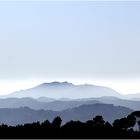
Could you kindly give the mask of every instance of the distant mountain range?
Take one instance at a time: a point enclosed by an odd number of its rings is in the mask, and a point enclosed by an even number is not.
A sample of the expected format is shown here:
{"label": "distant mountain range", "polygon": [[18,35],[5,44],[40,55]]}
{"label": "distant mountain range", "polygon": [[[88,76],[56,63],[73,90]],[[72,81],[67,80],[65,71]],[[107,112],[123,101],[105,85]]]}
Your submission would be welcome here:
{"label": "distant mountain range", "polygon": [[135,110],[140,110],[140,101],[136,100],[138,101],[135,100],[121,99],[114,97],[102,97],[98,98],[95,98],[93,99],[102,103],[113,104],[117,106],[119,105],[122,106]]}
{"label": "distant mountain range", "polygon": [[50,83],[44,83],[35,87],[28,89],[15,92],[5,96],[0,96],[0,124],[3,123],[11,125],[14,125],[26,123],[31,123],[35,121],[43,121],[47,119],[51,121],[57,116],[62,117],[64,123],[71,120],[76,120],[85,121],[91,119],[97,115],[103,115],[104,119],[111,122],[115,119],[121,118],[128,115],[135,110],[140,110],[140,94],[130,95],[122,95],[110,88],[106,87],[91,85],[87,84],[81,85],[75,85],[71,83],[65,82],[54,82]]}
{"label": "distant mountain range", "polygon": [[[134,110],[138,110],[140,109],[139,94],[129,95],[122,95],[111,89],[106,87],[90,85],[86,84],[82,85],[75,85],[71,83],[65,82],[53,82],[51,83],[44,83],[33,88],[19,91],[17,92],[12,93],[8,95],[1,97],[0,102],[0,108],[11,108],[28,107],[35,110],[40,109],[48,110],[59,111],[70,108],[77,107],[84,104],[90,104],[101,103],[119,105],[127,107]],[[136,97],[135,99],[133,98]]]}
{"label": "distant mountain range", "polygon": [[30,123],[39,121],[41,122],[47,120],[52,121],[56,116],[60,116],[62,118],[63,122],[62,122],[63,124],[71,120],[75,120],[86,121],[98,115],[102,115],[106,121],[112,122],[115,119],[121,118],[126,116],[133,112],[134,111],[128,108],[119,106],[115,106],[111,104],[92,104],[90,105],[83,105],[76,108],[68,109],[63,111],[57,112],[59,111],[52,111],[38,110],[34,110],[27,107],[18,108],[16,109],[12,109],[6,108],[0,109],[0,124],[16,125],[21,124]]}
{"label": "distant mountain range", "polygon": [[40,85],[30,89],[23,90],[16,92],[10,94],[6,96],[2,96],[6,98],[10,97],[11,98],[16,97],[20,98],[27,97],[36,98],[43,97],[47,97],[56,99],[63,98],[70,98],[74,99],[81,98],[91,98],[95,97],[110,96],[121,97],[122,95],[117,92],[116,91],[112,89],[107,87],[91,85],[87,84],[81,85],[75,85],[71,83],[65,82],[54,82],[50,83],[44,83]]}
{"label": "distant mountain range", "polygon": [[112,104],[116,106],[123,106],[129,108],[133,110],[140,110],[140,101],[135,101],[123,99],[121,99],[114,97],[104,96],[106,97],[92,98],[74,99],[58,99],[60,100],[51,99],[44,97],[38,98],[36,99],[27,97],[25,98],[8,98],[0,99],[0,108],[13,108],[28,107],[35,110],[44,109],[44,110],[61,111],[67,109],[78,107],[82,105],[87,105],[100,103],[107,104]]}
{"label": "distant mountain range", "polygon": [[[32,88],[24,90],[17,91],[4,96],[0,96],[0,98],[22,98],[26,97],[35,98],[40,98],[40,101],[48,101],[48,102],[53,100],[56,99],[65,99],[63,100],[70,99],[88,98],[95,98],[107,96],[117,97],[117,98],[133,100],[139,100],[140,102],[140,93],[135,94],[131,94],[125,95],[121,94],[114,90],[110,88],[101,86],[87,84],[79,85],[75,85],[71,83],[65,82],[52,82],[50,83],[44,83]],[[44,98],[45,96],[45,100]]]}
{"label": "distant mountain range", "polygon": [[48,98],[44,98],[43,102],[42,99],[38,98],[40,99],[27,98],[27,97],[25,98],[12,98],[0,99],[0,108],[13,108],[28,107],[32,109],[38,110],[41,109],[48,110],[59,111],[71,108],[77,107],[81,105],[88,104],[92,104],[101,103],[98,101],[93,101],[95,100],[88,101],[88,100],[83,101],[73,100],[66,101],[60,100],[53,100],[48,102]]}

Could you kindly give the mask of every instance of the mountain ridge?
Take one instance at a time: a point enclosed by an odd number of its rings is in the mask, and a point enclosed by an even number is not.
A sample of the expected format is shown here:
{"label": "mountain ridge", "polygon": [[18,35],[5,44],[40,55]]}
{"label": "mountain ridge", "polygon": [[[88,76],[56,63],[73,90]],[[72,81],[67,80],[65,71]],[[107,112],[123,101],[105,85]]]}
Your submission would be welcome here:
{"label": "mountain ridge", "polygon": [[47,120],[52,121],[56,116],[60,116],[62,118],[62,122],[63,124],[71,120],[75,120],[86,121],[98,115],[102,115],[106,121],[112,122],[116,119],[118,119],[126,116],[133,112],[134,111],[128,108],[119,106],[115,106],[111,104],[92,104],[90,105],[82,105],[78,107],[61,111],[52,111],[46,110],[46,111],[42,109],[40,110],[34,110],[27,107],[15,108],[17,109],[1,108],[0,111],[0,124],[15,125],[28,123],[37,122],[37,121],[41,122]]}
{"label": "mountain ridge", "polygon": [[47,83],[43,83],[39,85],[32,88],[18,91],[12,93],[4,96],[0,96],[3,98],[14,97],[20,97],[18,98],[27,97],[38,98],[42,96],[56,99],[63,98],[73,98],[71,99],[80,98],[85,98],[90,97],[88,98],[94,97],[111,96],[121,97],[121,94],[110,88],[102,86],[91,85],[89,84],[75,85],[71,83],[66,82],[58,82],[54,81],[56,82]]}

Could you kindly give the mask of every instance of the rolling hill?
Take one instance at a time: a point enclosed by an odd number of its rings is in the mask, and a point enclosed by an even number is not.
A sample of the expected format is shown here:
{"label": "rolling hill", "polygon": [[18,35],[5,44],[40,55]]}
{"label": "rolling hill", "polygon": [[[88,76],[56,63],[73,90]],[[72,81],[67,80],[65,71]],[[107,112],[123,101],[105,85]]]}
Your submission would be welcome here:
{"label": "rolling hill", "polygon": [[52,121],[56,116],[60,116],[62,118],[63,122],[62,122],[63,124],[67,122],[67,121],[74,120],[86,121],[98,115],[102,115],[106,121],[112,122],[115,119],[121,118],[126,116],[133,112],[134,111],[128,108],[119,106],[115,106],[111,104],[92,104],[90,105],[83,105],[75,108],[69,109],[62,111],[52,111],[38,110],[34,110],[27,107],[17,108],[16,109],[2,108],[0,110],[0,124],[16,125],[21,124],[30,123],[38,121],[42,122],[43,121],[47,120]]}

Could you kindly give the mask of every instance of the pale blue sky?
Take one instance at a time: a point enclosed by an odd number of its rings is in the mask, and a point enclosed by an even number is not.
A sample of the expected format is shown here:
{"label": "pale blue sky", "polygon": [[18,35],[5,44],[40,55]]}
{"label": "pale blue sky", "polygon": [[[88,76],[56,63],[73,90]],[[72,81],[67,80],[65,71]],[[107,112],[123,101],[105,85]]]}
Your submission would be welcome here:
{"label": "pale blue sky", "polygon": [[6,81],[14,81],[30,79],[37,79],[46,81],[49,80],[67,80],[96,81],[100,80],[104,81],[109,79],[114,80],[128,80],[130,81],[136,79],[140,82],[140,6],[140,2],[45,2],[30,2],[0,2],[0,76],[1,82]]}

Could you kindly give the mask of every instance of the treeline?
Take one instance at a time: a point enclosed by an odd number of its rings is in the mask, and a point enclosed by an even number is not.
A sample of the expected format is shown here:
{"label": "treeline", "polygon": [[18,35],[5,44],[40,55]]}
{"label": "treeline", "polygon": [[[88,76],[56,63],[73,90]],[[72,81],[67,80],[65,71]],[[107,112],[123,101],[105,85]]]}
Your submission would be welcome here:
{"label": "treeline", "polygon": [[138,120],[138,116],[134,115],[137,113],[133,113],[128,116],[124,118],[119,119],[115,120],[111,125],[109,122],[104,121],[103,117],[101,116],[97,116],[92,119],[93,120],[88,120],[87,122],[73,121],[67,122],[66,124],[62,125],[61,123],[62,121],[60,117],[56,117],[51,123],[47,119],[46,121],[41,123],[39,122],[35,122],[31,124],[27,124],[14,126],[10,126],[4,125],[5,124],[0,125],[0,138],[30,138],[34,139],[39,138],[98,138],[130,138],[140,138],[140,131],[138,130],[134,130],[136,123],[139,128],[140,126],[140,121]]}

